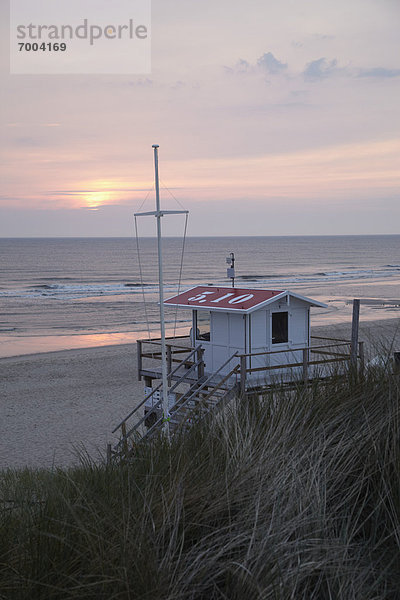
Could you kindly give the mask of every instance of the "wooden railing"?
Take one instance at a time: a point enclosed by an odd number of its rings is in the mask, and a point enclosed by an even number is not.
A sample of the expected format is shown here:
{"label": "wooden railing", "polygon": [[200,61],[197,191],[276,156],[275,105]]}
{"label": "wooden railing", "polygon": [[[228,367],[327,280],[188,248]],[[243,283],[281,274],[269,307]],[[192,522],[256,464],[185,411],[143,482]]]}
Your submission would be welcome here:
{"label": "wooden railing", "polygon": [[[139,381],[142,379],[141,374],[144,368],[143,359],[151,359],[161,361],[161,339],[155,338],[156,339],[142,340],[137,340],[137,350],[138,372]],[[166,338],[166,348],[167,370],[168,374],[172,372],[174,363],[183,363],[183,354],[190,354],[194,347],[172,343],[172,340],[181,339],[188,339],[188,335],[184,336],[177,336],[173,338]],[[188,356],[185,364],[189,367],[192,365],[191,360]]]}
{"label": "wooden railing", "polygon": [[[266,374],[275,370],[291,369],[301,369],[301,376],[303,381],[307,384],[309,377],[310,367],[321,365],[332,365],[337,363],[346,362],[350,363],[352,356],[351,342],[343,340],[338,340],[331,338],[317,338],[336,342],[334,344],[330,344],[318,346],[308,346],[300,348],[293,348],[275,351],[269,351],[254,353],[248,353],[239,355],[240,363],[240,385],[241,393],[244,394],[246,390],[248,381],[248,375],[257,372],[265,372]],[[268,364],[256,367],[248,366],[249,359],[265,356],[266,358],[280,354],[297,353],[302,353],[302,360],[295,362],[284,362],[272,365]],[[357,357],[360,361],[360,366],[363,370],[364,362],[364,349],[363,342],[358,342],[358,350]],[[311,354],[329,357],[317,360],[310,360]],[[337,351],[341,347],[345,347],[348,351]]]}
{"label": "wooden railing", "polygon": [[[119,429],[121,429],[122,437],[114,449],[115,450],[126,442],[128,438],[132,435],[145,420],[148,415],[145,415],[137,421],[131,429],[127,432],[127,423],[154,395],[158,391],[162,391],[162,381],[156,387],[152,389],[150,393],[146,395],[144,399],[135,406],[133,410],[115,427],[112,433],[114,433]],[[197,369],[204,375],[204,366],[201,346],[192,349],[188,348],[189,352],[187,359],[191,364],[189,370],[177,380],[173,386],[169,388],[168,392],[170,393],[174,392],[179,385],[186,380],[191,371]],[[161,399],[156,402],[152,401],[152,407],[150,412],[154,412],[163,404]],[[181,363],[172,371],[168,375],[173,376],[178,371],[182,365]]]}
{"label": "wooden railing", "polygon": [[[350,363],[355,355],[360,362],[360,370],[364,368],[364,343],[359,341],[356,348],[352,349],[350,341],[337,338],[317,336],[311,336],[311,340],[329,342],[321,345],[313,345],[297,348],[248,353],[237,355],[241,392],[245,390],[249,382],[249,375],[258,372],[268,374],[282,369],[301,370],[302,381],[308,381],[310,373],[310,368],[319,365],[326,365],[344,362]],[[161,340],[157,339],[138,341],[138,359],[139,377],[143,367],[143,358],[161,360]],[[168,373],[172,372],[173,363],[178,362],[182,363],[182,355],[188,352],[187,369],[192,365],[189,354],[193,347],[167,342],[167,365]],[[281,355],[295,354],[301,352],[301,360],[283,361],[278,364],[267,364],[259,366],[252,366],[253,359]],[[152,344],[156,349],[144,349],[144,344]],[[311,355],[319,355],[319,358],[312,359]],[[187,339],[189,336],[179,336]],[[173,340],[178,338],[169,338]]]}

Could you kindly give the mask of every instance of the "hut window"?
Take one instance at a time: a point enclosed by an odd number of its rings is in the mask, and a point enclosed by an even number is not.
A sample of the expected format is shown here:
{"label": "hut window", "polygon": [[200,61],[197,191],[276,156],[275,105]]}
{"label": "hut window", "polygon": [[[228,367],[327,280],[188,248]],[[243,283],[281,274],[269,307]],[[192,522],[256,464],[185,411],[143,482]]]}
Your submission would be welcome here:
{"label": "hut window", "polygon": [[210,341],[210,311],[197,311],[196,316],[196,340]]}
{"label": "hut window", "polygon": [[288,342],[288,312],[279,312],[275,313],[272,313],[272,343],[275,344]]}

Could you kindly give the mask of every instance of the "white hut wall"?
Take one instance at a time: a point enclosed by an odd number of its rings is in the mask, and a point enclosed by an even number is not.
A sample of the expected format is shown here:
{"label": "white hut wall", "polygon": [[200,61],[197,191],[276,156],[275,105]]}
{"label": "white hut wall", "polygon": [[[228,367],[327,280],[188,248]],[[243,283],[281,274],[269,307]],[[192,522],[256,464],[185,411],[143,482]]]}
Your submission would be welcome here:
{"label": "white hut wall", "polygon": [[[248,315],[248,353],[255,354],[269,352],[271,349],[270,316],[269,310],[264,309],[260,309]],[[256,368],[269,366],[270,362],[270,356],[267,354],[262,354],[258,356],[253,356],[248,359],[248,368]],[[251,373],[249,377],[253,380],[260,378],[259,372]],[[265,377],[265,373],[261,372],[263,377]]]}
{"label": "white hut wall", "polygon": [[[276,306],[272,305],[270,318],[271,330],[271,350],[287,350],[287,352],[281,353],[271,356],[271,365],[302,363],[303,357],[302,348],[308,346],[309,336],[309,305],[303,301],[290,297],[288,304],[281,304]],[[280,312],[288,312],[288,321],[287,342],[276,343],[273,339],[273,315]],[[290,375],[300,375],[302,368],[290,368]],[[285,371],[276,370],[276,375],[282,375]]]}
{"label": "white hut wall", "polygon": [[[248,340],[248,349],[253,355],[248,362],[248,367],[253,368],[283,366],[282,370],[275,368],[268,372],[257,371],[249,375],[253,381],[269,376],[281,378],[289,373],[291,375],[300,373],[301,367],[285,371],[285,364],[302,363],[303,355],[301,349],[309,344],[309,305],[290,296],[288,303],[285,299],[279,302],[271,304],[268,308],[255,311],[249,315]],[[287,312],[287,341],[273,341],[273,326],[274,314]],[[257,357],[257,353],[273,352],[275,350],[277,354],[262,354]]]}

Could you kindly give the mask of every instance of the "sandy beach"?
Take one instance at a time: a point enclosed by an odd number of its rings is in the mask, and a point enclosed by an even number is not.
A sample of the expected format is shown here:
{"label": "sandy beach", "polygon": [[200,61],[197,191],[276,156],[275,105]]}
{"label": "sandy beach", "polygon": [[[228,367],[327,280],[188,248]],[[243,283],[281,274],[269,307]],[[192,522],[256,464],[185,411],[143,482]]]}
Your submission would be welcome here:
{"label": "sandy beach", "polygon": [[124,345],[62,351],[5,358],[0,360],[0,366],[2,418],[0,428],[0,458],[2,467],[43,466],[48,467],[70,465],[76,460],[74,448],[83,446],[95,458],[99,451],[104,452],[108,441],[113,441],[111,431],[143,395],[143,385],[137,380],[136,367],[136,344]]}
{"label": "sandy beach", "polygon": [[[77,461],[75,449],[84,447],[93,459],[105,452],[107,442],[115,441],[111,431],[118,423],[143,397],[143,383],[137,380],[136,344],[118,345],[26,355],[0,359],[0,369],[2,418],[0,428],[0,459],[2,468],[13,467],[41,467],[68,466]],[[360,322],[360,340],[365,340],[367,360],[371,358],[384,347],[400,351],[400,319],[387,319],[373,322]],[[312,331],[313,335],[350,339],[351,333],[351,323],[337,325],[314,327]]]}

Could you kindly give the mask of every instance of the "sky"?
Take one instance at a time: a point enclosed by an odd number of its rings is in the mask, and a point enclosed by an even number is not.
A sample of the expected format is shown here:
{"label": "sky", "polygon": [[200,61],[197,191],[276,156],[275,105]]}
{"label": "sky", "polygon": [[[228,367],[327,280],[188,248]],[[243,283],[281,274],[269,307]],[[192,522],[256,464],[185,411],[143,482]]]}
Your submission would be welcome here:
{"label": "sky", "polygon": [[[0,237],[61,236],[133,236],[135,210],[154,210],[154,173],[152,144],[159,144],[161,202],[164,209],[189,209],[188,235],[289,235],[400,234],[400,35],[400,0],[246,0],[152,0],[152,73],[133,75],[17,75],[9,73],[7,1],[1,0],[1,88]],[[183,224],[180,216],[163,218],[164,235],[180,235]],[[139,235],[155,235],[155,221],[144,217],[139,224]]]}

